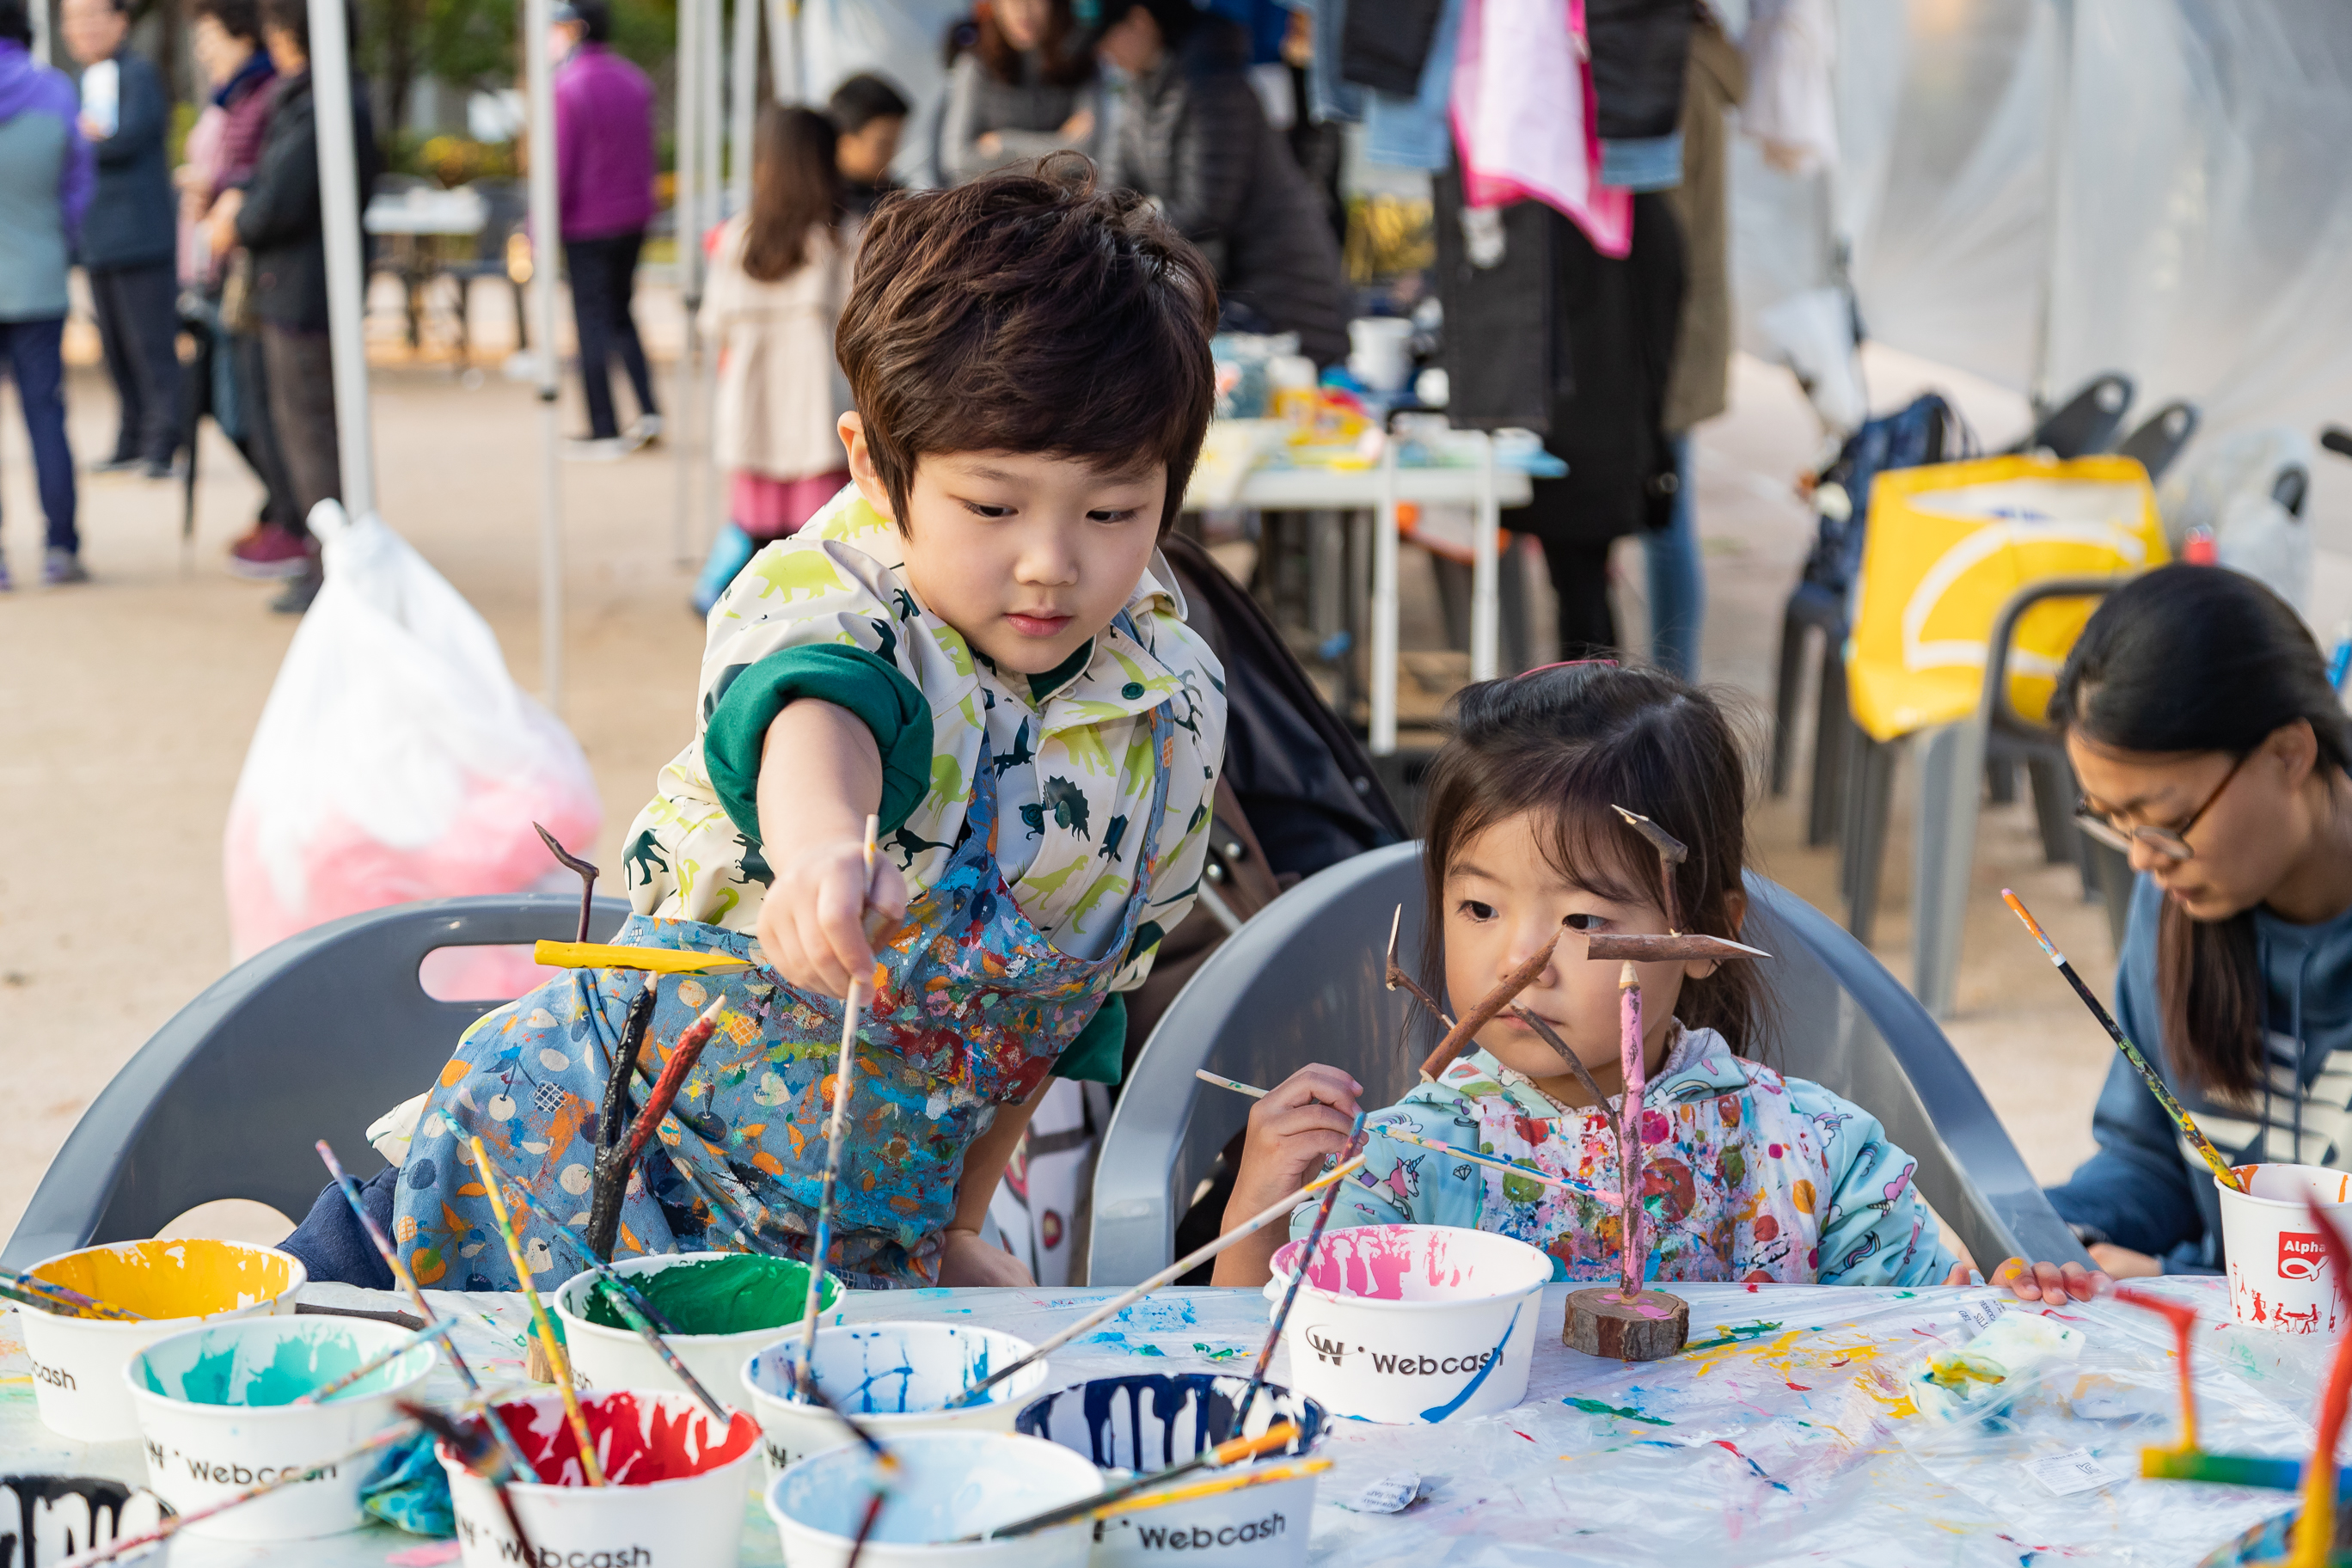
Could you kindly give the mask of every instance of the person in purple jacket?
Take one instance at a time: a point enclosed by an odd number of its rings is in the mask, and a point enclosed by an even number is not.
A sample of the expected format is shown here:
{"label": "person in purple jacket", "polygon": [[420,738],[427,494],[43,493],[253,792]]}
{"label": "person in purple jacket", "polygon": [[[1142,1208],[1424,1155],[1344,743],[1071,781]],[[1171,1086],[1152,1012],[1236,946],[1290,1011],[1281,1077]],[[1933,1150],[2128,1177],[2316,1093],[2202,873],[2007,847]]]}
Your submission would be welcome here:
{"label": "person in purple jacket", "polygon": [[[653,86],[641,69],[610,48],[611,14],[608,0],[563,0],[554,6],[551,46],[562,57],[553,79],[560,226],[574,309],[581,372],[590,423],[588,437],[571,445],[572,457],[601,460],[619,458],[657,437],[661,429],[647,363],[631,310],[635,274],[646,230],[656,210]],[[616,353],[629,378],[640,416],[625,437],[617,423],[607,366]]]}
{"label": "person in purple jacket", "polygon": [[[27,0],[0,0],[0,367],[16,382],[47,522],[46,582],[55,586],[88,580],[79,554],[73,459],[66,434],[61,353],[69,261],[95,184],[92,151],[79,131],[78,91],[65,74],[33,59]],[[11,586],[5,562],[0,562],[0,590]]]}

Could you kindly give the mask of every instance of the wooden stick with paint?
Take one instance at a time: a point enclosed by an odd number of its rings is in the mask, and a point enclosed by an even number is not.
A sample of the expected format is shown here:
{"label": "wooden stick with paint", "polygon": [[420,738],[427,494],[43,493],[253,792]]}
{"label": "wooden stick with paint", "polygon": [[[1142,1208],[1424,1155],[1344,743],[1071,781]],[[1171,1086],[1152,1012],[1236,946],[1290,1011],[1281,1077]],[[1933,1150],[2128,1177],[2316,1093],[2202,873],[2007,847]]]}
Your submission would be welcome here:
{"label": "wooden stick with paint", "polygon": [[628,1121],[628,1089],[636,1070],[658,996],[658,976],[649,974],[626,1010],[607,1077],[595,1131],[586,1241],[592,1257],[609,1262],[616,1244],[621,1210],[625,1198],[630,1172],[619,1163],[618,1152]]}
{"label": "wooden stick with paint", "polygon": [[[1270,1326],[1234,1420],[1234,1430],[1241,1430],[1263,1384],[1291,1310],[1311,1267],[1317,1248],[1330,1218],[1341,1189],[1336,1182],[1325,1190],[1290,1280]],[[1360,1109],[1355,1116],[1343,1158],[1359,1156],[1364,1148],[1366,1115]]]}
{"label": "wooden stick with paint", "polygon": [[1475,1042],[1475,1036],[1541,975],[1549,963],[1560,936],[1556,931],[1550,941],[1505,978],[1454,1024],[1421,1066],[1420,1078],[1430,1083]]}
{"label": "wooden stick with paint", "polygon": [[[985,1532],[960,1538],[960,1542],[1019,1537],[1084,1517],[1102,1518],[1108,1512],[1125,1511],[1109,1506],[1205,1468],[1222,1468],[1284,1448],[1299,1436],[1296,1424],[1286,1421],[1275,1424],[1255,1437],[1237,1436],[1160,1470],[1113,1484],[1099,1495],[1056,1507]],[[1246,1411],[1235,1415],[1234,1425],[1238,1428]]]}
{"label": "wooden stick with paint", "polygon": [[[543,1350],[554,1373],[567,1417],[576,1438],[584,1481],[593,1489],[605,1484],[592,1436],[580,1406],[569,1363],[535,1287],[530,1268],[502,1197],[499,1180],[478,1134],[469,1139],[497,1228],[509,1256]],[[500,1425],[494,1414],[489,1417],[493,1426]]]}

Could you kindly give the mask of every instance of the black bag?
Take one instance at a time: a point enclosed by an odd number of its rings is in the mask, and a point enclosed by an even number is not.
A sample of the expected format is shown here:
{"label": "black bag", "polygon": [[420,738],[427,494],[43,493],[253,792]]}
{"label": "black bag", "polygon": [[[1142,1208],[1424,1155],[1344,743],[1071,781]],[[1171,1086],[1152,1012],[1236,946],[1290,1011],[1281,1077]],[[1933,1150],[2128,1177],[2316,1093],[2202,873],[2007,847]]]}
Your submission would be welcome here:
{"label": "black bag", "polygon": [[1834,484],[1842,489],[1850,501],[1850,511],[1843,519],[1819,514],[1816,539],[1802,570],[1802,581],[1828,588],[1842,598],[1848,595],[1859,574],[1872,484],[1881,471],[1961,459],[1979,455],[1975,435],[1956,408],[1942,395],[1928,391],[1895,414],[1866,421],[1843,446],[1836,459],[1818,477],[1817,487]]}

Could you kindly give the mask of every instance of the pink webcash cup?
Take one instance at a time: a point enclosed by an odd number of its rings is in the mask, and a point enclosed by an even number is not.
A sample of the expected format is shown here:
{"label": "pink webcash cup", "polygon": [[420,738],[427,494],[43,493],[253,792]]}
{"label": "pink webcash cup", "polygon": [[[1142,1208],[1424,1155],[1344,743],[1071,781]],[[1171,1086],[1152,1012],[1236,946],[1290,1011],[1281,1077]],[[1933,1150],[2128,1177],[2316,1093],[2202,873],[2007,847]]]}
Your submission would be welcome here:
{"label": "pink webcash cup", "polygon": [[2311,1165],[2263,1163],[2234,1167],[2249,1190],[2240,1194],[2216,1179],[2233,1313],[2238,1323],[2278,1333],[2336,1335],[2347,1320],[2335,1269],[2326,1258],[2325,1238],[2311,1217],[2314,1201],[2352,1235],[2352,1174]]}

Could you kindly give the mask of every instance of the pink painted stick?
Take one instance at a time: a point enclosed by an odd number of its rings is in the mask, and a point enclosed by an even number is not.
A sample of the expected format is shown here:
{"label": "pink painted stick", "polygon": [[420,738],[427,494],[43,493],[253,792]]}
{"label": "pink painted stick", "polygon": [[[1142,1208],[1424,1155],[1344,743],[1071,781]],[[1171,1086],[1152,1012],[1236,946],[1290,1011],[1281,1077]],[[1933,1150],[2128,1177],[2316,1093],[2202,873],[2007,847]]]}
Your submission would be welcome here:
{"label": "pink painted stick", "polygon": [[1621,1055],[1623,1081],[1619,1138],[1622,1228],[1621,1297],[1629,1301],[1643,1291],[1646,1268],[1645,1212],[1641,1199],[1643,1165],[1641,1127],[1646,1076],[1642,1018],[1642,996],[1634,964],[1628,959],[1621,972]]}

